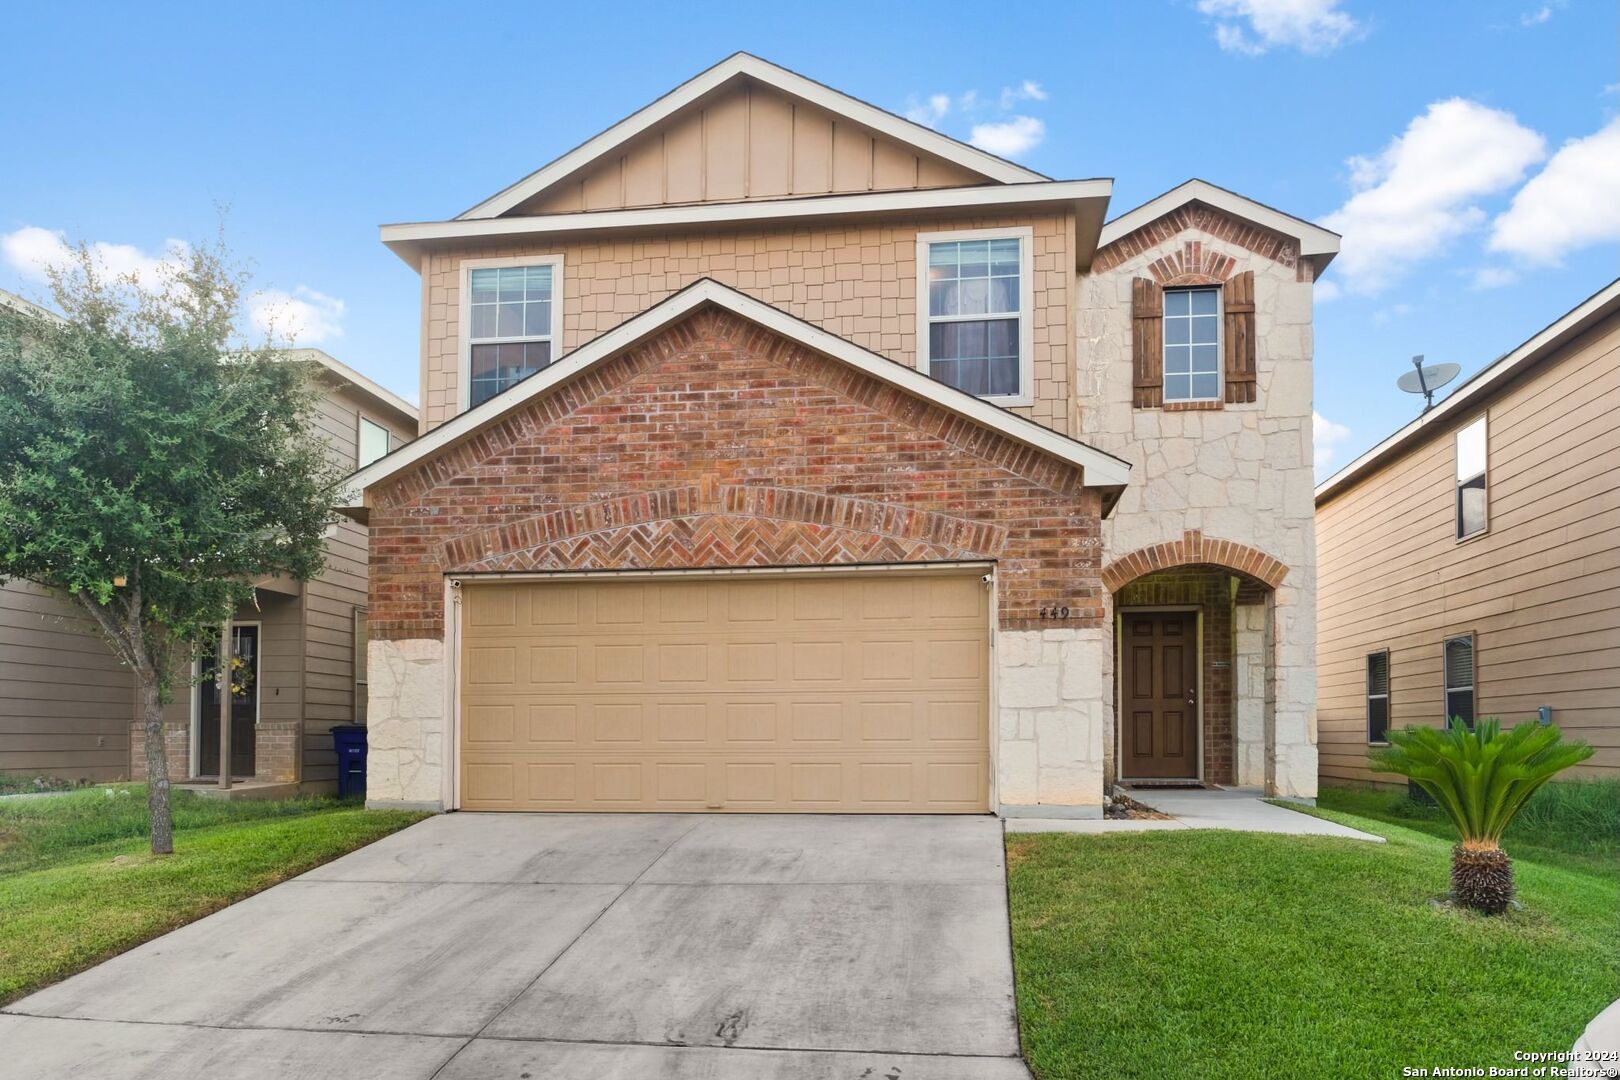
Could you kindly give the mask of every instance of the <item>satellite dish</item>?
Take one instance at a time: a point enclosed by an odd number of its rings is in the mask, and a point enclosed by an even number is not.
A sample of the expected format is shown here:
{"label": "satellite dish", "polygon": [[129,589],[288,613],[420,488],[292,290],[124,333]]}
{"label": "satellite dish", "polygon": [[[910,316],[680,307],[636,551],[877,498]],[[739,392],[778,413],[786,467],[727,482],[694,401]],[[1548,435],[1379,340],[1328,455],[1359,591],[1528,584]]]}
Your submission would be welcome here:
{"label": "satellite dish", "polygon": [[1460,373],[1461,367],[1455,363],[1424,364],[1422,354],[1413,358],[1414,370],[1403,374],[1397,379],[1397,387],[1404,392],[1424,395],[1425,399],[1424,412],[1432,407],[1434,392],[1451,381]]}

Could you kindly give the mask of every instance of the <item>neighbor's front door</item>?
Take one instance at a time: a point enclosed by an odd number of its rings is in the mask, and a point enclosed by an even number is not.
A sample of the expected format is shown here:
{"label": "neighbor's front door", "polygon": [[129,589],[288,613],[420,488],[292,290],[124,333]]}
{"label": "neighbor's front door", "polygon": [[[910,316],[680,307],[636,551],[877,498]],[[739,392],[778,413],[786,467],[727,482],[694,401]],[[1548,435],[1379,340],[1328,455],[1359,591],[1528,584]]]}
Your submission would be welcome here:
{"label": "neighbor's front door", "polygon": [[1123,617],[1121,779],[1196,779],[1198,774],[1197,739],[1198,735],[1196,617],[1194,612],[1128,612]]}
{"label": "neighbor's front door", "polygon": [[[252,777],[255,773],[255,747],[258,704],[259,648],[259,627],[254,625],[232,626],[233,650],[231,705],[231,770],[233,777]],[[208,648],[200,658],[200,669],[204,680],[198,687],[198,725],[199,731],[198,776],[218,776],[220,759],[219,730],[219,691],[214,654],[218,648]]]}

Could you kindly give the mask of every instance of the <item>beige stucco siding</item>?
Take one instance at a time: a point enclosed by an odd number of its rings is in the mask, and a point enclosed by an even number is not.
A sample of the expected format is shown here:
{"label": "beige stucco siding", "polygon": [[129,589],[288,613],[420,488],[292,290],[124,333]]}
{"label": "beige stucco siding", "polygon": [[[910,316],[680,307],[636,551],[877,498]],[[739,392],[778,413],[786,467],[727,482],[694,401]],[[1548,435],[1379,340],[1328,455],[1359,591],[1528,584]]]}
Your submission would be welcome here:
{"label": "beige stucco siding", "polygon": [[1014,410],[1060,431],[1069,431],[1074,216],[1051,214],[1035,217],[897,221],[833,227],[749,229],[616,240],[584,239],[548,244],[510,244],[434,252],[424,269],[426,303],[422,429],[425,433],[461,411],[460,296],[463,258],[563,255],[563,352],[576,348],[700,278],[710,277],[905,365],[917,362],[916,245],[918,233],[1027,226],[1032,228],[1034,405]]}
{"label": "beige stucco siding", "polygon": [[985,183],[983,176],[873,132],[864,127],[751,80],[741,80],[648,131],[634,141],[523,202],[511,214],[527,215],[887,190],[900,190]]}
{"label": "beige stucco siding", "polygon": [[29,582],[13,581],[0,585],[0,771],[92,781],[114,780],[124,776],[129,749],[127,721],[134,696],[134,680],[98,635],[89,619],[73,606]]}
{"label": "beige stucco siding", "polygon": [[[1368,652],[1390,650],[1392,725],[1439,724],[1442,714],[1442,648],[1445,637],[1472,632],[1476,639],[1476,715],[1516,723],[1548,704],[1559,727],[1598,748],[1584,773],[1620,775],[1620,413],[1620,320],[1610,319],[1486,402],[1463,411],[1431,437],[1324,503],[1317,512],[1321,564],[1319,653],[1323,778],[1345,781],[1381,780],[1366,768],[1365,658]],[[1455,430],[1487,415],[1489,528],[1485,534],[1458,543],[1454,526]]]}

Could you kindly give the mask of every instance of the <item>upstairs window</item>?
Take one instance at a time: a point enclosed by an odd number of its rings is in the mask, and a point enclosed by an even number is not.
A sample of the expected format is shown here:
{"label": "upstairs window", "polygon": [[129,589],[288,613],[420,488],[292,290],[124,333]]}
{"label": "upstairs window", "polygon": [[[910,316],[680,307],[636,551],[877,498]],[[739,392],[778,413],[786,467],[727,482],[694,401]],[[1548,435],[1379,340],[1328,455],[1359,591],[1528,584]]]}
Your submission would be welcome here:
{"label": "upstairs window", "polygon": [[1163,295],[1163,394],[1165,402],[1184,401],[1216,401],[1221,399],[1221,355],[1219,289],[1215,288],[1167,289]]}
{"label": "upstairs window", "polygon": [[1457,431],[1455,439],[1456,487],[1455,496],[1456,539],[1460,540],[1485,532],[1488,522],[1487,468],[1487,421],[1484,415]]}
{"label": "upstairs window", "polygon": [[1389,654],[1387,650],[1367,654],[1366,661],[1367,742],[1374,744],[1383,744],[1387,742],[1390,712],[1389,673]]}
{"label": "upstairs window", "polygon": [[1030,404],[1030,312],[1031,306],[1030,253],[1032,230],[1004,232],[970,232],[919,236],[919,350],[923,368],[935,379],[972,394],[1003,404]]}
{"label": "upstairs window", "polygon": [[1476,678],[1475,645],[1472,634],[1445,639],[1443,656],[1444,678],[1445,718],[1448,726],[1454,721],[1460,721],[1472,730],[1475,718],[1475,682]]}
{"label": "upstairs window", "polygon": [[388,429],[362,416],[359,420],[357,447],[357,467],[363,468],[384,456],[390,451],[391,437]]}
{"label": "upstairs window", "polygon": [[468,329],[466,364],[467,408],[478,405],[553,362],[560,338],[561,300],[561,259],[524,260],[523,264],[484,266],[469,263],[465,271],[463,308]]}

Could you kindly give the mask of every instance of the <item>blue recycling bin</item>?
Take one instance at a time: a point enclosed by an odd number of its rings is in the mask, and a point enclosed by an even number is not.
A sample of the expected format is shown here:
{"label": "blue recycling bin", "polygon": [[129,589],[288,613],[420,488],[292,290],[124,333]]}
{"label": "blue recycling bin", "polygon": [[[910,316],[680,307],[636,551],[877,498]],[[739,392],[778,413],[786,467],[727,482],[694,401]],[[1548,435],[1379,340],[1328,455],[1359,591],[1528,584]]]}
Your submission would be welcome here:
{"label": "blue recycling bin", "polygon": [[367,728],[360,725],[337,725],[331,729],[337,761],[338,777],[338,797],[343,798],[365,798],[366,789]]}

